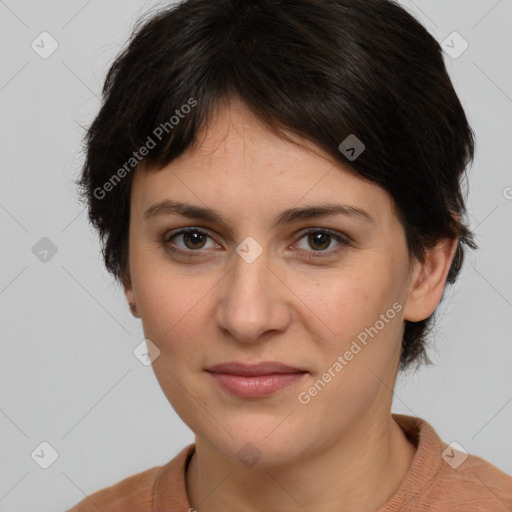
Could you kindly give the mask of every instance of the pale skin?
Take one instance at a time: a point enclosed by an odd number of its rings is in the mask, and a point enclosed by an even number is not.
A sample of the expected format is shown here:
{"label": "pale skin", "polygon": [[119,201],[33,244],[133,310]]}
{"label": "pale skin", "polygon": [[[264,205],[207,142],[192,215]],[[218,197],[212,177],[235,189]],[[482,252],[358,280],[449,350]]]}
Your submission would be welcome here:
{"label": "pale skin", "polygon": [[[428,317],[440,302],[457,240],[441,240],[422,261],[409,258],[403,226],[397,218],[390,195],[377,185],[363,181],[306,141],[295,137],[297,145],[271,132],[235,100],[227,107],[223,107],[195,146],[160,171],[136,170],[132,187],[129,244],[129,268],[124,283],[125,295],[142,321],[144,333],[162,352],[152,364],[158,381],[174,409],[195,434],[196,450],[185,475],[190,505],[200,512],[218,512],[233,507],[242,512],[297,510],[360,512],[379,510],[400,486],[416,451],[391,416],[391,400],[397,372],[404,320],[418,321]],[[308,371],[302,381],[264,398],[246,399],[229,395],[217,386],[204,368],[228,361],[251,363],[278,361]],[[371,326],[397,301],[403,307],[311,402],[304,406],[296,398],[326,372],[364,328]],[[299,220],[274,226],[274,218],[284,210],[328,203],[354,206],[368,214],[340,214]],[[169,213],[145,218],[144,211],[166,199],[215,210],[226,224]],[[250,235],[264,251],[250,264],[236,253],[237,246]],[[248,441],[257,447],[263,458],[251,468],[244,466],[236,454]],[[329,230],[349,238],[344,244],[329,236],[315,245],[304,229]],[[192,240],[176,232],[189,226],[205,234]],[[170,251],[171,247],[187,251],[182,255]]]}

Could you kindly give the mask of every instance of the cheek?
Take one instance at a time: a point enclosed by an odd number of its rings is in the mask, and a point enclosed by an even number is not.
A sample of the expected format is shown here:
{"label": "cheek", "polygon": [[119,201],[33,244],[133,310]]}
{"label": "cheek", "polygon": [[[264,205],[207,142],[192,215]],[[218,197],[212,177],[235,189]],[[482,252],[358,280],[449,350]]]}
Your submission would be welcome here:
{"label": "cheek", "polygon": [[379,261],[373,261],[369,258],[359,265],[353,265],[342,269],[320,278],[316,283],[312,284],[304,280],[295,286],[300,290],[298,294],[310,308],[336,336],[343,340],[356,336],[364,328],[374,324],[381,314],[385,313],[400,296],[393,270]]}
{"label": "cheek", "polygon": [[[190,388],[192,380],[203,368],[205,360],[205,353],[215,342],[219,338],[215,321],[215,302],[218,298],[218,290],[222,283],[223,272],[217,270],[174,264],[166,260],[162,252],[147,248],[134,253],[130,264],[132,271],[132,280],[145,337],[151,340],[160,350],[160,355],[153,365],[155,373],[165,393],[174,393],[176,386],[181,387],[166,373],[169,372],[183,384]],[[174,397],[173,402],[179,398]]]}
{"label": "cheek", "polygon": [[140,274],[137,289],[137,299],[145,337],[151,340],[160,350],[159,356],[152,364],[153,370],[163,392],[181,418],[192,428],[198,428],[198,424],[208,424],[208,417],[201,418],[202,411],[209,409],[203,393],[194,391],[196,377],[201,371],[204,360],[204,344],[209,332],[213,332],[211,321],[204,309],[207,299],[204,295],[212,285],[203,287],[205,281],[177,277],[161,274],[147,273]]}
{"label": "cheek", "polygon": [[[154,339],[161,351],[172,352],[174,357],[188,350],[192,350],[201,336],[205,329],[205,308],[208,298],[204,295],[213,285],[214,281],[210,284],[202,280],[181,278],[174,275],[154,274],[147,273],[142,276],[137,284],[137,301],[146,337]],[[182,341],[186,339],[186,345]]]}
{"label": "cheek", "polygon": [[[390,368],[394,368],[400,349],[402,337],[402,273],[399,261],[377,255],[368,254],[366,259],[343,269],[334,276],[319,282],[319,286],[310,286],[306,296],[322,321],[318,324],[327,325],[329,330],[323,329],[326,335],[314,339],[321,352],[322,367],[321,372],[327,372],[329,368],[342,378],[335,378],[324,398],[330,397],[325,403],[340,396],[351,397],[348,404],[355,400],[361,403],[367,403],[379,387],[380,381],[375,375],[384,377]],[[337,369],[344,368],[338,374],[332,366],[338,361]]]}
{"label": "cheek", "polygon": [[309,295],[322,319],[336,335],[315,338],[318,351],[318,372],[303,390],[308,396],[310,392],[315,396],[304,410],[316,410],[319,417],[331,417],[330,424],[337,426],[361,413],[369,407],[379,393],[386,393],[383,381],[391,387],[390,375],[397,363],[401,342],[402,320],[401,312],[403,307],[400,301],[400,287],[395,284],[400,281],[390,265],[377,261],[373,265],[368,264],[359,269],[355,267],[349,272],[338,275],[338,279],[331,281],[326,280],[323,285],[311,287]]}

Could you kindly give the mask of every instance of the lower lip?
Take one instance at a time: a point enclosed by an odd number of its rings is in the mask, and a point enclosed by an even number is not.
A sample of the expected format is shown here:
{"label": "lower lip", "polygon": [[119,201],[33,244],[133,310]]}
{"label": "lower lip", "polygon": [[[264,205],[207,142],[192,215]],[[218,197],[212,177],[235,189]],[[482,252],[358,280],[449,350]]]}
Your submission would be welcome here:
{"label": "lower lip", "polygon": [[236,396],[246,398],[256,398],[270,395],[303,379],[307,372],[295,373],[284,373],[267,375],[253,376],[243,376],[209,372],[222,389]]}

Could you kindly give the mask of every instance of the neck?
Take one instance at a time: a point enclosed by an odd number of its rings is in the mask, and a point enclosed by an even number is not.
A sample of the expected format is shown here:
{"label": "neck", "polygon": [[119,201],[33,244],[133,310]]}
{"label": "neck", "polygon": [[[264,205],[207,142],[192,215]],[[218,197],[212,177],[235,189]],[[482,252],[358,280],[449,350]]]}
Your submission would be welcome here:
{"label": "neck", "polygon": [[241,512],[264,512],[287,510],[314,510],[318,512],[375,512],[389,500],[404,478],[414,456],[415,446],[409,442],[401,430],[388,413],[379,422],[374,416],[361,418],[348,434],[311,455],[281,466],[246,468],[226,458],[201,437],[196,436],[196,449],[187,469],[187,490],[191,506],[199,511],[221,512],[236,504],[236,509]]}

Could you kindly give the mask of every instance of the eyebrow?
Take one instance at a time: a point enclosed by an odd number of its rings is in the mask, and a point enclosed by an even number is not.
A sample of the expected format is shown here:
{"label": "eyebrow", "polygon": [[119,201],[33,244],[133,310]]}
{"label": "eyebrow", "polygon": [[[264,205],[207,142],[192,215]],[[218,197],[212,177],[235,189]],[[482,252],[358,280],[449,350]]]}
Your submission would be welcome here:
{"label": "eyebrow", "polygon": [[[360,218],[372,224],[375,222],[372,216],[364,210],[358,207],[351,205],[332,203],[317,205],[313,205],[297,208],[291,208],[283,211],[275,217],[273,227],[295,222],[296,221],[336,215],[343,215],[355,218]],[[146,210],[143,215],[144,219],[149,219],[157,217],[176,214],[193,219],[199,219],[227,226],[227,223],[218,211],[208,208],[181,202],[169,200],[164,200],[153,205]]]}

